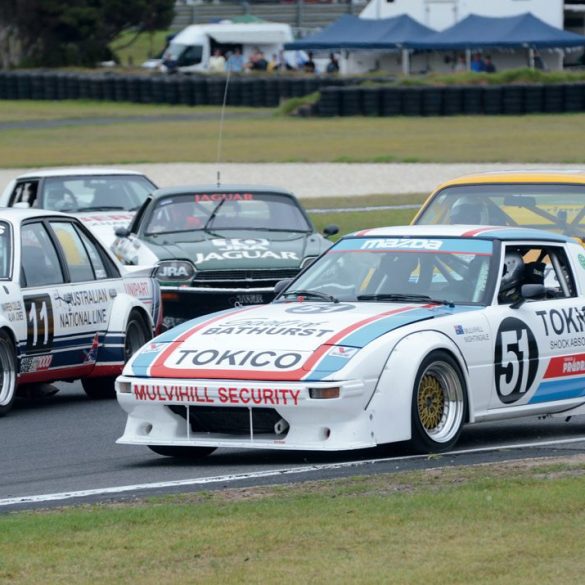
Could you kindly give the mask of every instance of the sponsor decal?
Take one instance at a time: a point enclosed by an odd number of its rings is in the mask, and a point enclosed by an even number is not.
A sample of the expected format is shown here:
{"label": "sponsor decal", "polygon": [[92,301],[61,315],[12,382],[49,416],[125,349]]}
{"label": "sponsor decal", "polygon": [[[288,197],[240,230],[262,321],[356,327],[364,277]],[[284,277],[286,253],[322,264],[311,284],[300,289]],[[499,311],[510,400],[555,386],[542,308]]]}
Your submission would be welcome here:
{"label": "sponsor decal", "polygon": [[95,363],[97,359],[97,355],[99,347],[99,333],[96,333],[92,341],[91,348],[85,352],[84,363]]}
{"label": "sponsor decal", "polygon": [[224,200],[225,201],[248,201],[254,199],[254,195],[250,193],[210,193],[208,194],[204,193],[202,194],[195,194],[194,197],[195,202],[201,202],[214,201],[216,202]]}
{"label": "sponsor decal", "polygon": [[124,282],[125,291],[132,296],[139,298],[148,297],[150,296],[149,285],[149,281],[131,281],[129,282]]}
{"label": "sponsor decal", "polygon": [[298,303],[285,310],[287,313],[300,314],[319,314],[338,313],[354,309],[356,305],[341,303],[332,303],[328,304],[320,303],[316,304]]}
{"label": "sponsor decal", "polygon": [[351,358],[358,352],[358,348],[347,347],[343,346],[336,346],[329,351],[329,356],[333,357],[337,357],[347,359]]}
{"label": "sponsor decal", "polygon": [[196,253],[195,262],[197,264],[212,261],[247,259],[264,259],[287,260],[296,260],[300,262],[300,259],[295,252],[285,251],[273,251],[269,249],[270,243],[267,239],[242,239],[238,238],[228,239],[223,239],[219,238],[212,240],[213,245],[217,248],[217,251],[206,253]]}
{"label": "sponsor decal", "polygon": [[549,338],[555,338],[549,341],[550,349],[553,350],[577,347],[585,347],[585,336],[579,334],[585,333],[585,307],[567,307],[569,308],[553,309],[536,311],[536,315],[540,317],[543,327],[545,336]]}
{"label": "sponsor decal", "polygon": [[1,304],[0,307],[3,313],[9,322],[20,321],[24,321],[24,310],[23,305],[21,301],[15,301],[13,302],[6,302]]}
{"label": "sponsor decal", "polygon": [[496,389],[500,400],[505,404],[511,404],[521,399],[529,390],[534,382],[538,367],[539,352],[535,337],[526,323],[516,318],[510,317],[503,320],[497,332],[494,361],[494,366]]}
{"label": "sponsor decal", "polygon": [[248,406],[298,406],[301,390],[283,387],[261,386],[220,386],[215,389],[211,389],[206,386],[162,384],[150,384],[132,383],[132,392],[136,400],[154,402],[164,402],[202,404],[216,404]]}
{"label": "sponsor decal", "polygon": [[323,323],[317,322],[308,322],[297,320],[286,320],[282,321],[269,319],[258,318],[256,319],[228,321],[203,330],[201,335],[248,335],[255,336],[259,335],[276,336],[321,337],[330,333],[333,333],[333,329],[323,328]]}
{"label": "sponsor decal", "polygon": [[484,341],[489,341],[490,338],[488,333],[485,333],[483,328],[481,326],[477,326],[465,327],[461,325],[454,325],[455,335],[464,335],[463,340],[467,343],[479,342]]}
{"label": "sponsor decal", "polygon": [[572,355],[555,357],[551,359],[545,373],[544,378],[552,378],[572,376],[581,376],[585,374],[585,354],[576,354]]}
{"label": "sponsor decal", "polygon": [[438,250],[443,246],[443,241],[439,240],[419,239],[402,239],[393,238],[389,239],[369,239],[363,242],[361,249],[404,249],[427,250]]}
{"label": "sponsor decal", "polygon": [[249,367],[257,369],[263,369],[290,370],[299,365],[303,357],[301,353],[295,352],[278,352],[270,350],[259,351],[255,350],[228,350],[206,349],[201,350],[191,349],[177,349],[171,356],[165,365],[171,367],[186,367],[193,366],[197,367],[210,366],[216,368],[234,368]]}
{"label": "sponsor decal", "polygon": [[22,358],[20,364],[20,372],[21,374],[37,372],[47,370],[49,369],[52,363],[53,359],[53,355],[42,355],[44,356],[24,357]]}
{"label": "sponsor decal", "polygon": [[581,266],[581,267],[585,269],[585,257],[583,254],[579,254],[578,257],[579,262]]}
{"label": "sponsor decal", "polygon": [[133,218],[133,214],[111,214],[113,215],[101,216],[78,216],[84,223],[95,226],[97,225],[101,225],[105,226],[110,225],[114,225],[116,226],[122,223],[127,224]]}
{"label": "sponsor decal", "polygon": [[158,352],[164,347],[166,347],[167,343],[150,342],[141,348],[141,353],[149,353]]}
{"label": "sponsor decal", "polygon": [[61,327],[66,328],[82,327],[92,325],[101,325],[107,323],[107,308],[98,308],[94,309],[77,311],[72,311],[68,313],[63,313],[59,315],[59,323]]}
{"label": "sponsor decal", "polygon": [[[107,323],[107,307],[110,301],[108,291],[104,288],[99,289],[75,290],[70,293],[70,297],[66,300],[58,295],[55,296],[60,308],[65,310],[59,313],[59,326],[63,328],[71,328],[88,326],[93,325],[101,325]],[[92,307],[92,305],[103,305],[100,307]]]}

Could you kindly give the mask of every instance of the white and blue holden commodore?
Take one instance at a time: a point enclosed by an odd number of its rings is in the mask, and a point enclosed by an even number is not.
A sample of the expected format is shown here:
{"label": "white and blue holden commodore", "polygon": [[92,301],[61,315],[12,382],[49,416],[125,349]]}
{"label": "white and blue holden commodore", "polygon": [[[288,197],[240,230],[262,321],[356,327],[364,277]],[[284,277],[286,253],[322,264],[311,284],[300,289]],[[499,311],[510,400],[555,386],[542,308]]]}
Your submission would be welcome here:
{"label": "white and blue holden commodore", "polygon": [[56,212],[27,209],[3,209],[0,218],[0,416],[7,414],[12,407],[19,392],[30,386],[58,381],[81,380],[85,392],[92,398],[115,397],[114,383],[128,358],[158,331],[162,322],[160,288],[148,271],[126,271],[77,218]]}
{"label": "white and blue holden commodore", "polygon": [[116,382],[118,401],[129,416],[120,443],[148,446],[158,454],[199,458],[220,447],[338,451],[409,441],[418,452],[441,452],[453,447],[465,424],[532,415],[585,414],[585,249],[571,238],[538,230],[487,226],[413,226],[365,230],[346,236],[291,282],[278,283],[279,294],[270,305],[236,308],[192,320],[152,340],[131,359]]}

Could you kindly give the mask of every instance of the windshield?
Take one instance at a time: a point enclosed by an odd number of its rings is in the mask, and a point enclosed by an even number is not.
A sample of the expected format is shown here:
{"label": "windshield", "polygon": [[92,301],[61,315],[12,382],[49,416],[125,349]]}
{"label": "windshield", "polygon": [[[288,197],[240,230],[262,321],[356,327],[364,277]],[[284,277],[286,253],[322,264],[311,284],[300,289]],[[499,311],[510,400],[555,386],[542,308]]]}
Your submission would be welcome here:
{"label": "windshield", "polygon": [[206,230],[254,230],[300,232],[310,231],[311,227],[294,199],[277,193],[261,193],[237,192],[223,193],[217,192],[174,195],[157,201],[144,229],[145,235],[157,235],[169,233],[188,232]]}
{"label": "windshield", "polygon": [[436,195],[415,223],[424,224],[515,225],[541,229],[578,237],[585,237],[585,186],[554,184],[540,185],[518,184],[495,184],[491,185],[461,186],[448,187]]}
{"label": "windshield", "polygon": [[317,261],[291,285],[280,300],[289,300],[292,295],[303,296],[310,300],[355,301],[421,302],[435,300],[441,302],[465,304],[485,304],[493,246],[492,241],[465,239],[381,238],[350,238],[342,240]]}
{"label": "windshield", "polygon": [[0,279],[8,279],[11,273],[12,257],[11,234],[10,227],[8,223],[0,221]]}
{"label": "windshield", "polygon": [[147,197],[156,187],[145,177],[139,175],[117,176],[95,175],[97,176],[69,177],[52,177],[44,180],[40,208],[58,211],[73,212],[119,210],[134,211],[144,202]]}

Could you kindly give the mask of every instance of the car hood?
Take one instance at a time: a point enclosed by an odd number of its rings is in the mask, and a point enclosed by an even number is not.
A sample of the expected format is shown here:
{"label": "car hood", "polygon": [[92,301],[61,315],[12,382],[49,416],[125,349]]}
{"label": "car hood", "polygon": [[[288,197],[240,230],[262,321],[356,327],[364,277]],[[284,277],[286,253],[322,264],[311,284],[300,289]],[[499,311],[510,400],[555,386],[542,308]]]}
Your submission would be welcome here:
{"label": "car hood", "polygon": [[[164,240],[165,236],[147,239],[149,246],[161,260],[172,259],[183,259],[192,261],[198,270],[221,270],[271,268],[298,268],[305,255],[308,242],[313,236],[304,233],[272,232],[256,232],[252,235],[248,232],[236,232],[230,231],[199,234],[190,241],[177,241],[177,235],[172,236],[176,241]],[[314,254],[321,253],[319,248]]]}
{"label": "car hood", "polygon": [[116,238],[115,231],[118,227],[127,227],[134,216],[134,212],[119,210],[121,211],[106,211],[80,212],[75,214],[94,235],[99,238],[104,245],[109,248],[113,243]]}
{"label": "car hood", "polygon": [[128,375],[164,378],[282,380],[294,380],[321,379],[343,368],[364,347],[386,333],[414,323],[477,308],[473,307],[450,307],[435,305],[380,303],[325,303],[293,302],[233,309],[193,320],[168,331],[143,347],[128,364],[124,373]]}

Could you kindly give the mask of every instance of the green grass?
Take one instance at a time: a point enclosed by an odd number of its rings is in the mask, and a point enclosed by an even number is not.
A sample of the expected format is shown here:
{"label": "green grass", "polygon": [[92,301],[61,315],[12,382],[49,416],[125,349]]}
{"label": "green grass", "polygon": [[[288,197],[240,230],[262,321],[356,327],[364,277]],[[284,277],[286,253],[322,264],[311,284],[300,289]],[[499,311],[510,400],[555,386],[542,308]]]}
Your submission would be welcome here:
{"label": "green grass", "polygon": [[[305,119],[267,116],[257,119],[257,110],[247,118],[247,111],[229,107],[228,113],[239,112],[239,117],[227,119],[224,127],[223,158],[225,162],[491,162],[549,162],[583,164],[585,157],[582,142],[585,114],[539,115],[513,117],[487,116],[420,118],[373,118]],[[219,114],[217,109],[125,104],[103,104],[76,102],[47,103],[31,102],[0,102],[0,121],[46,118],[88,118],[87,124],[60,127],[3,129],[0,135],[0,165],[4,167],[22,167],[79,164],[106,164],[152,162],[214,162],[217,150]],[[90,119],[96,116],[136,115],[155,120],[142,123],[120,122],[116,124],[97,125]],[[177,113],[193,115],[193,119],[178,121],[164,118]]]}
{"label": "green grass", "polygon": [[124,66],[139,66],[148,59],[157,57],[164,48],[166,43],[166,38],[172,31],[157,31],[153,33],[140,33],[137,38],[134,32],[126,32],[119,36],[110,46],[110,47],[115,54],[119,63]]}
{"label": "green grass", "polygon": [[335,224],[339,226],[339,236],[356,231],[369,228],[400,225],[409,225],[416,212],[416,209],[409,209],[405,210],[379,210],[363,212],[357,211],[343,213],[309,214],[316,228],[321,232],[326,225]]}
{"label": "green grass", "polygon": [[0,582],[7,585],[68,583],[97,585],[136,582],[149,584],[326,583],[485,585],[582,584],[585,562],[582,552],[585,515],[584,465],[576,461],[559,466],[518,462],[496,467],[457,468],[310,483],[297,486],[248,489],[150,500],[127,505],[95,506],[36,513],[19,513],[0,517]]}

